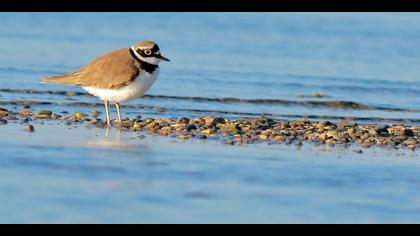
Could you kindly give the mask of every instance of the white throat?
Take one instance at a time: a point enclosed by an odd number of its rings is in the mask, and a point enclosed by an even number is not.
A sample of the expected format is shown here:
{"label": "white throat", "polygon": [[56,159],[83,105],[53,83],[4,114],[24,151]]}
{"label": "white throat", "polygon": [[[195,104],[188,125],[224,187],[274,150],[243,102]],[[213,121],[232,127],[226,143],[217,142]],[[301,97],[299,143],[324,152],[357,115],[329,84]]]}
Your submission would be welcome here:
{"label": "white throat", "polygon": [[137,57],[142,61],[146,62],[150,64],[157,65],[159,64],[161,60],[159,58],[153,57],[143,57],[139,54],[138,53],[135,49],[133,45],[131,48],[133,52],[136,56]]}

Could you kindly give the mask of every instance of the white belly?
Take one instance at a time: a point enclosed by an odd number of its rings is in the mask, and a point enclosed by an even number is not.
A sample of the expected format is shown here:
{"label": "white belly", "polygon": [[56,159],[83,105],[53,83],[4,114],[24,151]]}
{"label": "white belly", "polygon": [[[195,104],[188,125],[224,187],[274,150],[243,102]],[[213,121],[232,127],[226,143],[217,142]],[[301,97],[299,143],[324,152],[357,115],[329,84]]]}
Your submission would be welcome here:
{"label": "white belly", "polygon": [[150,88],[156,80],[159,74],[159,68],[155,68],[157,69],[151,74],[145,71],[141,71],[139,75],[130,85],[116,89],[101,89],[90,87],[81,87],[89,93],[103,100],[107,100],[110,102],[117,103],[126,102],[140,97],[144,95]]}

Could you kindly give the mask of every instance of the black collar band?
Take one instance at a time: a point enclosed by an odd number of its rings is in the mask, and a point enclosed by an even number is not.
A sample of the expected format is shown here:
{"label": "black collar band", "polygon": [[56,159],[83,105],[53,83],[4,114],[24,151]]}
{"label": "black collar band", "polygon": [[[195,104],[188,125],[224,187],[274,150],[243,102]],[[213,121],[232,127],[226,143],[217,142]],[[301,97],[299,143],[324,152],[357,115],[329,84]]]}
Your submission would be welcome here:
{"label": "black collar band", "polygon": [[158,66],[158,65],[151,64],[142,60],[139,58],[137,56],[131,47],[130,50],[129,50],[132,57],[141,64],[141,66],[145,71],[149,73],[153,73],[154,71]]}

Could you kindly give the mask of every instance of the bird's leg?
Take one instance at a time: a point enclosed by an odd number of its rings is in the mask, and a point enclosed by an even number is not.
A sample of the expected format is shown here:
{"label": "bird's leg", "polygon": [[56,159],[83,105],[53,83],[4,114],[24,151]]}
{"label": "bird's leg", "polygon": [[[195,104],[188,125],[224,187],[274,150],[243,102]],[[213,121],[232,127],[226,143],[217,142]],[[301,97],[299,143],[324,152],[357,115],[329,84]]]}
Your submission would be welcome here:
{"label": "bird's leg", "polygon": [[117,113],[118,117],[118,121],[121,122],[122,122],[120,111],[120,107],[119,103],[114,104],[116,105]]}
{"label": "bird's leg", "polygon": [[105,100],[105,105],[106,117],[107,125],[110,126],[111,126],[109,111],[109,101],[107,100]]}

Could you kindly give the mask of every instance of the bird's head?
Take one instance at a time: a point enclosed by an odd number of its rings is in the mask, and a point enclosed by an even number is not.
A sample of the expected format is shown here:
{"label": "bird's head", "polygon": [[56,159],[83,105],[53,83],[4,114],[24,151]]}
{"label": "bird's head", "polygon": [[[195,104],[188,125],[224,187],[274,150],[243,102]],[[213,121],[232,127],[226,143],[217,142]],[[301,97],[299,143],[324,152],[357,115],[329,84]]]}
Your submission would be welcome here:
{"label": "bird's head", "polygon": [[171,61],[165,57],[161,55],[159,46],[154,42],[153,41],[145,40],[147,41],[142,41],[132,46],[131,48],[138,58],[143,61],[154,65],[158,65],[161,61]]}

